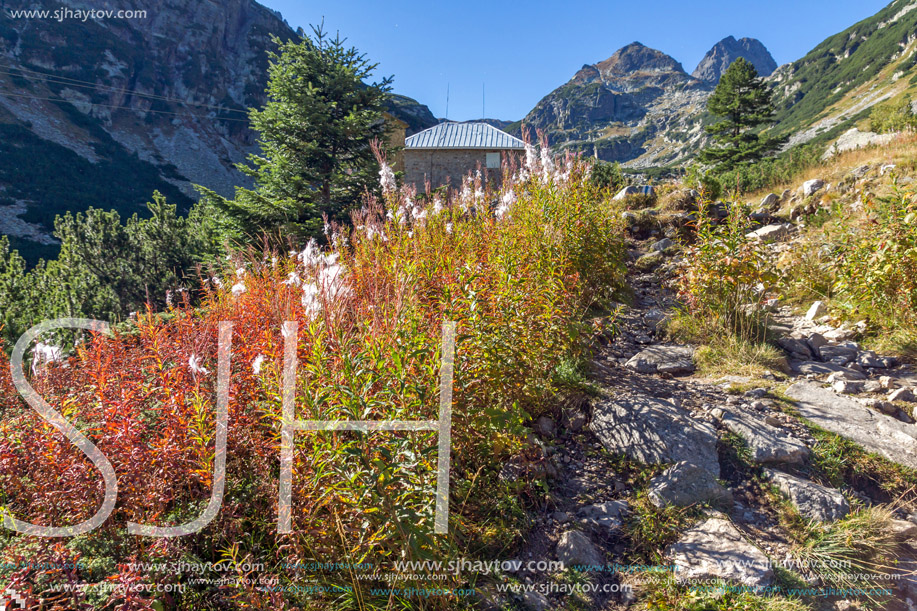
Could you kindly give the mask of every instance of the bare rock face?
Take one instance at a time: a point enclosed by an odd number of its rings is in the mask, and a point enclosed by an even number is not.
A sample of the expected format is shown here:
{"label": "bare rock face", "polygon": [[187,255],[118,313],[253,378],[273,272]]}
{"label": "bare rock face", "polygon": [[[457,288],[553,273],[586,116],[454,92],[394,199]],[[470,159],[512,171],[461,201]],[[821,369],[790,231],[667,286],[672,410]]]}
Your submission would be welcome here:
{"label": "bare rock face", "polygon": [[777,64],[765,46],[758,39],[746,38],[736,40],[732,35],[720,41],[706,54],[692,74],[696,78],[714,85],[718,83],[723,74],[730,65],[740,57],[745,59],[751,63],[762,77],[768,76],[776,70]]}
{"label": "bare rock face", "polygon": [[686,410],[674,406],[673,404],[651,396],[635,395],[600,402],[595,405],[593,420],[589,426],[605,448],[613,454],[622,454],[646,464],[660,464],[686,462],[696,465],[711,473],[714,478],[719,477],[720,469],[716,449],[716,433],[710,425],[692,419]]}
{"label": "bare rock face", "polygon": [[767,557],[763,552],[746,540],[741,534],[724,516],[714,516],[686,532],[680,540],[666,549],[666,555],[671,558],[675,567],[675,576],[677,580],[722,579],[748,586],[768,586],[774,581],[774,574]]}
{"label": "bare rock face", "polygon": [[917,468],[917,425],[902,422],[872,410],[849,398],[835,394],[832,390],[822,388],[812,382],[800,381],[787,388],[786,395],[796,401],[796,407],[799,415],[820,427],[849,439],[861,445],[869,451],[874,452],[894,462],[913,468]]}

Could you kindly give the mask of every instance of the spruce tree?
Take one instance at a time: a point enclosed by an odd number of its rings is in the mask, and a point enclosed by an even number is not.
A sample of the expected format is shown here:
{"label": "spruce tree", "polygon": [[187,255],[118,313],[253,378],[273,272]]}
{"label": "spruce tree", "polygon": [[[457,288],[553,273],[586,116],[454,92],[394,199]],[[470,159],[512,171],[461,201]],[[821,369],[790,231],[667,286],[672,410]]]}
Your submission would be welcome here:
{"label": "spruce tree", "polygon": [[366,82],[377,67],[355,48],[348,48],[340,37],[331,38],[319,27],[313,29],[313,35],[285,42],[275,39],[279,50],[270,54],[268,101],[263,109],[250,111],[252,127],[259,135],[261,154],[249,156],[250,165],[240,165],[239,169],[254,179],[254,190],[238,188],[232,201],[199,187],[205,198],[230,215],[244,238],[257,241],[265,234],[277,241],[321,236],[324,215],[335,221],[347,221],[349,211],[360,203],[365,192],[378,190],[378,166],[369,145],[374,139],[385,141],[386,127],[382,114],[392,78],[385,78],[371,84]]}
{"label": "spruce tree", "polygon": [[707,103],[707,111],[724,119],[706,128],[717,145],[705,148],[698,158],[704,164],[716,166],[716,170],[730,170],[738,165],[756,161],[775,151],[785,140],[761,134],[761,128],[773,122],[774,108],[771,91],[759,76],[753,65],[743,58],[738,58],[725,72]]}

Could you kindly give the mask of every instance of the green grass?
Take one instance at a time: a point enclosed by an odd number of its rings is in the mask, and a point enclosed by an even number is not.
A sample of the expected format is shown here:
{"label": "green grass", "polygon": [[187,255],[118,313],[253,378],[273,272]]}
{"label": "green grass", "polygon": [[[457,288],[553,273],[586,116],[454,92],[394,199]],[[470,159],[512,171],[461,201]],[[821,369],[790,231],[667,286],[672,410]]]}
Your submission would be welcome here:
{"label": "green grass", "polygon": [[678,341],[700,346],[695,355],[695,362],[700,372],[709,375],[723,375],[728,374],[757,376],[769,371],[782,371],[785,365],[785,360],[782,352],[768,343],[744,338],[730,332],[714,319],[699,315],[695,316],[683,311],[678,311],[667,323],[666,331],[669,337]]}

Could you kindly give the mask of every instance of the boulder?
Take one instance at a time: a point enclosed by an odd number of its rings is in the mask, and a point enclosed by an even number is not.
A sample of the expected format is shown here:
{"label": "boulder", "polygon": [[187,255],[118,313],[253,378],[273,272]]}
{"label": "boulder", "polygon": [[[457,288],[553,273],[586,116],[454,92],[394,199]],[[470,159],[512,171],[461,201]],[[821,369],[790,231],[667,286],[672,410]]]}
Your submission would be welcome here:
{"label": "boulder", "polygon": [[598,401],[594,407],[593,419],[589,426],[607,451],[613,454],[622,454],[646,464],[672,464],[684,461],[695,464],[706,469],[715,477],[719,477],[719,465],[716,448],[717,440],[715,430],[709,424],[694,420],[685,410],[659,398],[642,394]]}
{"label": "boulder", "polygon": [[650,249],[655,252],[662,252],[666,250],[675,246],[675,242],[667,237],[656,242],[650,246]]}
{"label": "boulder", "polygon": [[803,196],[806,197],[813,195],[820,190],[825,186],[825,182],[820,179],[813,179],[803,183],[802,188]]}
{"label": "boulder", "polygon": [[685,374],[691,373],[696,369],[693,362],[694,348],[690,346],[664,345],[654,345],[638,353],[627,362],[625,366],[639,373],[654,373]]}
{"label": "boulder", "polygon": [[549,416],[541,416],[536,421],[533,427],[536,433],[537,433],[544,438],[553,438],[555,431],[554,421]]}
{"label": "boulder", "polygon": [[781,198],[777,194],[773,193],[768,193],[762,200],[760,204],[760,210],[768,212],[775,212],[779,209]]}
{"label": "boulder", "polygon": [[785,224],[771,224],[746,234],[747,239],[760,240],[767,243],[777,242],[786,239],[789,235],[789,227]]}
{"label": "boulder", "polygon": [[[847,151],[870,146],[887,144],[898,135],[893,133],[885,134],[879,134],[874,132],[868,131],[863,132],[856,128],[852,128],[839,137],[832,146],[828,147],[822,157],[825,161],[836,154]],[[870,166],[863,166],[851,173],[857,178],[862,177],[868,170]]]}
{"label": "boulder", "polygon": [[777,340],[778,345],[792,356],[800,360],[809,360],[814,356],[808,344],[802,340],[788,337],[784,337]]}
{"label": "boulder", "polygon": [[619,530],[623,524],[622,520],[623,516],[629,512],[629,506],[627,501],[620,500],[594,504],[583,507],[576,513],[585,519],[583,521],[587,524],[597,526],[607,530]]}
{"label": "boulder", "polygon": [[741,534],[724,516],[717,515],[688,530],[678,542],[666,548],[666,555],[671,558],[674,566],[674,576],[678,580],[722,579],[753,587],[766,587],[774,581],[774,574],[769,560],[763,552],[743,538]]}
{"label": "boulder", "polygon": [[542,594],[533,590],[528,590],[523,595],[522,605],[528,611],[549,611],[552,607],[550,601]]}
{"label": "boulder", "polygon": [[801,441],[778,428],[765,423],[745,414],[727,413],[722,420],[724,426],[731,432],[743,438],[747,444],[750,451],[752,460],[757,463],[781,463],[800,464],[808,457],[810,452],[807,446]]}
{"label": "boulder", "polygon": [[912,403],[917,402],[917,398],[912,390],[908,388],[900,388],[890,392],[888,396],[889,401],[900,401]]}
{"label": "boulder", "polygon": [[821,301],[815,301],[809,309],[805,317],[808,321],[813,321],[818,318],[825,314],[826,310],[824,303]]}
{"label": "boulder", "polygon": [[670,467],[650,482],[649,487],[648,497],[655,506],[660,508],[667,505],[686,506],[704,502],[715,504],[725,504],[731,506],[733,502],[732,494],[728,490],[718,483],[712,474],[704,468],[688,462],[682,461]]}
{"label": "boulder", "polygon": [[825,345],[818,349],[820,358],[826,362],[834,363],[842,366],[852,362],[858,357],[858,349],[844,346],[832,345]]}
{"label": "boulder", "polygon": [[579,531],[567,531],[561,536],[556,549],[558,559],[564,563],[565,568],[576,567],[586,568],[604,566],[605,562],[601,554],[585,534]]}
{"label": "boulder", "polygon": [[795,476],[768,468],[766,472],[768,477],[782,493],[786,495],[804,518],[824,522],[834,521],[845,516],[849,511],[849,505],[842,493],[838,489],[829,488]]}
{"label": "boulder", "polygon": [[890,460],[908,467],[917,468],[917,427],[869,409],[853,399],[838,395],[809,381],[802,381],[794,384],[788,388],[785,394],[796,402],[796,408],[799,416],[822,428],[852,440],[865,448]]}

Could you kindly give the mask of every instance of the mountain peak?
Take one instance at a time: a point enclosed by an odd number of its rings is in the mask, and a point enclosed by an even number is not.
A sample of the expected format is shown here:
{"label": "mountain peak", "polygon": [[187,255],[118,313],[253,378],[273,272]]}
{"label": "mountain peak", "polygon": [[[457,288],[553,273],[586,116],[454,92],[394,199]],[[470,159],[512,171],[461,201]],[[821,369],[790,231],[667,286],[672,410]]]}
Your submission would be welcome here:
{"label": "mountain peak", "polygon": [[660,51],[648,47],[639,42],[633,42],[616,51],[610,58],[596,64],[596,68],[604,75],[621,76],[629,75],[635,72],[676,72],[685,73],[682,65],[672,57]]}
{"label": "mountain peak", "polygon": [[758,39],[748,38],[735,39],[731,34],[715,44],[705,56],[691,75],[710,84],[716,84],[729,66],[737,59],[741,57],[753,64],[760,76],[768,76],[777,68],[777,64],[765,46]]}

